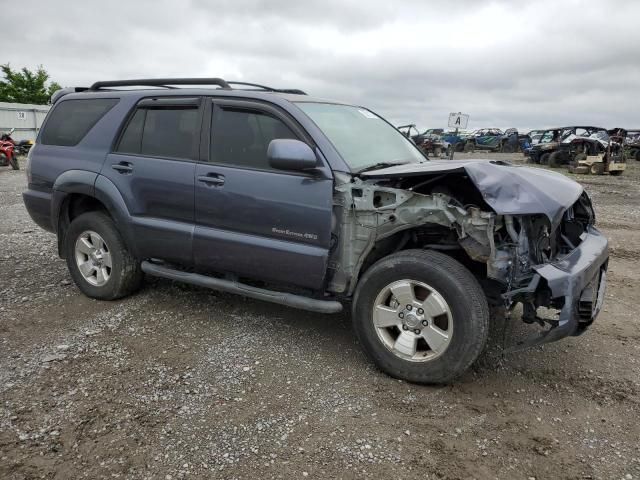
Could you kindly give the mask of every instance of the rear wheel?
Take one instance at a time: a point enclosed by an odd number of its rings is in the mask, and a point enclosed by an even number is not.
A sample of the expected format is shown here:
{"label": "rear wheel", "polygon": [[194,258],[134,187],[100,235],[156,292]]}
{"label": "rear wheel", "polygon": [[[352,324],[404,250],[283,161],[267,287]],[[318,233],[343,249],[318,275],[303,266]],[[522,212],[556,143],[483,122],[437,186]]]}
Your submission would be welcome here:
{"label": "rear wheel", "polygon": [[477,358],[485,346],[489,325],[489,312],[486,296],[474,276],[462,265],[444,254],[427,250],[408,250],[391,255],[379,261],[368,270],[359,282],[353,305],[353,321],[355,332],[364,349],[379,368],[394,377],[417,383],[442,383],[450,381],[465,371]]}
{"label": "rear wheel", "polygon": [[640,149],[638,150],[636,150],[634,156],[636,161],[640,161]]}
{"label": "rear wheel", "polygon": [[65,254],[68,268],[75,283],[84,294],[90,297],[105,300],[111,300],[123,297],[137,290],[141,284],[143,276],[139,263],[127,249],[111,218],[103,212],[88,212],[77,217],[71,222],[65,238]]}
{"label": "rear wheel", "polygon": [[469,153],[474,151],[474,146],[472,142],[466,142],[464,146],[464,152],[465,152]]}

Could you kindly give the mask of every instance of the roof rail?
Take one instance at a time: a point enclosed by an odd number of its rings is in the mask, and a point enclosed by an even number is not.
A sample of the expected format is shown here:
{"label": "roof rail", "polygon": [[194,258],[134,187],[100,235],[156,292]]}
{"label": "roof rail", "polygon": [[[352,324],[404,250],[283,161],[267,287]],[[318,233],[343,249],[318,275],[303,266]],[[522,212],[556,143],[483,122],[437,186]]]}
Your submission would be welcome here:
{"label": "roof rail", "polygon": [[224,80],[220,78],[161,78],[159,79],[131,79],[127,80],[99,81],[94,83],[89,89],[93,91],[112,87],[139,86],[153,86],[165,88],[172,88],[171,85],[215,85],[225,89],[231,89],[230,85]]}
{"label": "roof rail", "polygon": [[67,87],[55,91],[50,98],[50,102],[53,106],[56,102],[66,94],[86,91],[89,89],[86,87]]}
{"label": "roof rail", "polygon": [[266,86],[259,84],[245,82],[235,81],[229,81],[228,84],[231,85],[235,85],[253,87],[251,90],[258,90],[256,89],[267,91],[269,92],[284,93],[302,95],[306,95],[306,92],[299,89],[278,89],[271,87]]}

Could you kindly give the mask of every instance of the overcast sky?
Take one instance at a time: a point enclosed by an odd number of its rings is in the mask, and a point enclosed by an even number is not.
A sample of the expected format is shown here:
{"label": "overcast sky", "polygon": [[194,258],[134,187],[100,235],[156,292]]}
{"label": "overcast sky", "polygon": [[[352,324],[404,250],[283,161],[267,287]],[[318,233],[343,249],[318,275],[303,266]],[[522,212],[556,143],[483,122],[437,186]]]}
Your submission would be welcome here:
{"label": "overcast sky", "polygon": [[640,2],[632,0],[512,1],[456,0],[449,2],[406,1],[290,0],[199,0],[142,2],[115,0],[104,2],[60,0],[44,1],[22,0],[14,4],[14,17],[3,25],[3,50],[0,63],[10,62],[13,67],[44,65],[53,79],[65,86],[86,86],[97,80],[172,76],[199,77],[214,76],[281,87],[300,88],[313,95],[365,105],[397,124],[414,122],[423,127],[445,127],[449,111],[470,113],[469,129],[494,126],[527,128],[575,124],[640,127]]}

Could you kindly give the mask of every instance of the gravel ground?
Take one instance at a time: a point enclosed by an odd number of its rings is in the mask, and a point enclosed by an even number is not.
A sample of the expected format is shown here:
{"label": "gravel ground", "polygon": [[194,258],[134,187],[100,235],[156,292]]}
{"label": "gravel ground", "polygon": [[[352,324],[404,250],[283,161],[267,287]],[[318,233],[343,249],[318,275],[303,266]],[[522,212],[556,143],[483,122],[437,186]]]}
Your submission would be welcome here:
{"label": "gravel ground", "polygon": [[606,305],[596,324],[583,336],[501,357],[488,356],[454,385],[443,387],[416,386],[392,379],[373,368],[354,340],[348,315],[323,316],[161,280],[148,279],[141,293],[118,302],[99,302],[84,297],[71,282],[64,261],[57,258],[55,237],[39,229],[29,218],[19,196],[25,184],[24,172],[0,168],[1,241],[0,264],[0,479],[141,478],[283,478],[558,479],[640,479],[640,383],[638,297],[640,238],[640,164],[633,162],[622,178],[578,176],[596,203],[599,226],[610,237],[612,254]]}

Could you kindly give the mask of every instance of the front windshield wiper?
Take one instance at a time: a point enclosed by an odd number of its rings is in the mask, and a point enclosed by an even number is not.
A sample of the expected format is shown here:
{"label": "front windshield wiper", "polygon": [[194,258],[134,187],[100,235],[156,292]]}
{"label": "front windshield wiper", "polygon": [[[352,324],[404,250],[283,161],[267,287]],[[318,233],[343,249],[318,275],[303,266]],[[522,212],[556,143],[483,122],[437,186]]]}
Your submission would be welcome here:
{"label": "front windshield wiper", "polygon": [[411,162],[380,162],[360,169],[355,172],[358,173],[363,173],[367,171],[375,170],[388,167],[407,164]]}

